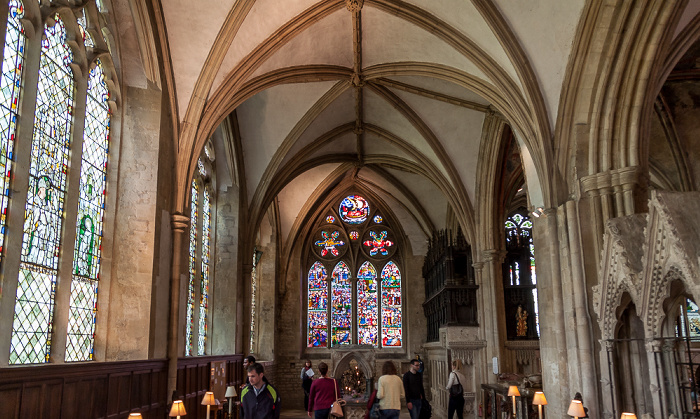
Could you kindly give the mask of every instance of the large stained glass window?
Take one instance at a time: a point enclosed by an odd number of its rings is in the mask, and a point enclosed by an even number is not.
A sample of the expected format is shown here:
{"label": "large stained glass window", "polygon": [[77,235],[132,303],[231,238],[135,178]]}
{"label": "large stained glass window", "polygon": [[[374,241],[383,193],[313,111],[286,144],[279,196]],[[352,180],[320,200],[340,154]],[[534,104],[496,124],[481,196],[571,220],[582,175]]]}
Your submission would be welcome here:
{"label": "large stained glass window", "polygon": [[534,246],[532,238],[532,222],[528,215],[527,211],[523,208],[511,214],[504,222],[506,242],[506,256],[504,264],[504,295],[507,302],[506,313],[506,323],[508,339],[537,339],[539,335],[539,317]]}
{"label": "large stained glass window", "polygon": [[93,351],[97,304],[97,297],[106,188],[106,175],[110,120],[111,116],[108,104],[109,93],[105,80],[102,64],[98,59],[89,74],[80,178],[80,192],[73,263],[73,275],[71,287],[70,308],[66,347],[66,361],[84,361],[93,359]]}
{"label": "large stained glass window", "polygon": [[333,270],[331,283],[332,297],[331,307],[332,313],[331,318],[332,332],[332,346],[346,345],[352,343],[352,285],[350,271],[347,265],[341,261],[336,266]]}
{"label": "large stained glass window", "polygon": [[327,347],[328,323],[328,309],[327,305],[328,297],[328,288],[327,273],[325,267],[319,262],[315,262],[309,270],[307,278],[308,290],[308,334],[307,345],[310,347]]}
{"label": "large stained glass window", "polygon": [[40,62],[29,175],[29,185],[25,210],[25,219],[9,364],[19,364],[47,362],[50,354],[54,299],[60,247],[60,235],[63,219],[65,191],[73,108],[73,74],[69,65],[72,61],[72,53],[66,42],[66,33],[63,21],[57,13],[54,26],[45,25]]}
{"label": "large stained glass window", "polygon": [[20,0],[10,0],[6,35],[0,81],[0,258],[3,253],[11,174],[16,132],[19,114],[19,107],[24,59],[25,34],[21,19],[25,16],[23,4]]}
{"label": "large stained glass window", "polygon": [[395,263],[390,261],[386,264],[381,273],[381,285],[382,293],[381,297],[382,305],[382,346],[402,346],[402,320],[401,275],[398,267]]}
{"label": "large stained glass window", "polygon": [[[356,343],[372,347],[402,347],[402,298],[401,275],[397,261],[394,257],[398,245],[390,227],[390,218],[373,208],[369,201],[359,195],[350,195],[329,206],[317,222],[316,230],[309,239],[310,267],[307,275],[307,344],[308,348],[321,347],[339,347]],[[326,271],[331,271],[330,285],[327,279]],[[378,276],[377,266],[384,267]],[[330,332],[330,343],[326,339]]]}
{"label": "large stained glass window", "polygon": [[195,292],[196,266],[198,215],[199,197],[199,186],[196,180],[193,180],[191,188],[191,209],[190,222],[189,245],[189,272],[186,311],[185,340],[185,354],[189,356],[193,355],[194,337]]}
{"label": "large stained glass window", "polygon": [[210,254],[211,206],[210,193],[208,189],[204,187],[203,196],[202,225],[202,245],[201,270],[199,316],[198,351],[198,355],[205,355],[207,333],[208,305],[209,285],[209,258]]}

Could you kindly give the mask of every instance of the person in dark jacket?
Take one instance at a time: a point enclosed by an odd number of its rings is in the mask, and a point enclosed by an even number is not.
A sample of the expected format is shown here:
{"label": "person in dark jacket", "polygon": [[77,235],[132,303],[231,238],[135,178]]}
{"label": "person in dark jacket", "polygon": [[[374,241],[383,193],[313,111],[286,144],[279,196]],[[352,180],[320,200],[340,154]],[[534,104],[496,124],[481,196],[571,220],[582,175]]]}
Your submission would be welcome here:
{"label": "person in dark jacket", "polygon": [[241,393],[241,402],[243,413],[243,417],[247,419],[279,419],[280,415],[280,398],[278,393],[274,387],[264,381],[264,369],[262,365],[258,363],[254,363],[248,366],[247,371],[248,379],[250,384],[243,389]]}
{"label": "person in dark jacket", "polygon": [[422,402],[425,398],[425,391],[423,386],[422,375],[419,371],[422,363],[417,359],[412,359],[410,363],[410,369],[403,376],[403,383],[407,405],[411,419],[418,419],[420,414]]}

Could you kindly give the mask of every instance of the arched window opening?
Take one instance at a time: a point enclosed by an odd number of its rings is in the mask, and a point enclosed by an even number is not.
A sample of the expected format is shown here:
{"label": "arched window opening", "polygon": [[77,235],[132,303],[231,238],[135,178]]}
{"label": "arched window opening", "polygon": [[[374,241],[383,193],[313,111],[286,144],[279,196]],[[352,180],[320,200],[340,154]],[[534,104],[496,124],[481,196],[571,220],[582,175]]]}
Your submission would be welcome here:
{"label": "arched window opening", "polygon": [[66,42],[65,26],[60,16],[56,13],[54,26],[45,25],[41,54],[29,176],[29,187],[25,210],[24,234],[22,248],[11,345],[10,364],[19,364],[48,362],[50,354],[54,302],[60,245],[69,150],[72,125],[74,83],[71,65],[73,54]]}
{"label": "arched window opening", "polygon": [[526,339],[539,339],[539,315],[534,245],[532,238],[532,223],[525,209],[520,209],[509,216],[505,221],[506,253],[503,276],[504,280],[504,292],[507,336],[509,340]]}
{"label": "arched window opening", "polygon": [[[307,312],[307,347],[312,348],[340,347],[355,344],[371,347],[402,347],[402,291],[400,267],[400,259],[396,255],[397,245],[385,214],[373,207],[367,199],[358,195],[350,195],[327,207],[310,239],[308,269],[305,275],[308,301]],[[327,277],[327,272],[331,272],[330,282]],[[376,267],[383,267],[380,273]]]}
{"label": "arched window opening", "polygon": [[66,353],[66,361],[85,361],[93,359],[93,353],[97,306],[97,295],[106,190],[107,162],[111,113],[108,106],[109,94],[101,61],[97,60],[89,74],[80,178],[80,196],[79,200],[73,274],[71,287],[70,308]]}

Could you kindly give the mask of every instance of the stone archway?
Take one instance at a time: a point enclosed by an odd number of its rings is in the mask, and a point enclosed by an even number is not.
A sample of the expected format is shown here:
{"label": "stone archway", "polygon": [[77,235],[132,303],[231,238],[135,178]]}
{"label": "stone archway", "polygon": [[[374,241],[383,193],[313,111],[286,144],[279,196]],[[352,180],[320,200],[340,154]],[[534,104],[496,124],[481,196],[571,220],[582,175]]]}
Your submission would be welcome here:
{"label": "stone archway", "polygon": [[366,378],[370,383],[374,382],[375,374],[374,368],[371,366],[375,364],[375,351],[371,350],[364,350],[360,351],[352,350],[347,351],[334,351],[332,356],[333,366],[332,375],[335,377],[342,375],[342,373],[350,367],[350,363],[354,358]]}

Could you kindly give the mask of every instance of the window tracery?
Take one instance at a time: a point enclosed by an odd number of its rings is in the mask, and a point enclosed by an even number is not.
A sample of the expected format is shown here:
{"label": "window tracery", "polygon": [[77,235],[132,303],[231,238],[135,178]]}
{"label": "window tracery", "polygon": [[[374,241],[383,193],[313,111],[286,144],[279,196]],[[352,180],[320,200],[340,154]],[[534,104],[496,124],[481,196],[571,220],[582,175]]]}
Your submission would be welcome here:
{"label": "window tracery", "polygon": [[[311,237],[309,248],[309,269],[306,274],[307,308],[307,346],[311,348],[326,347],[335,348],[355,344],[373,347],[402,347],[402,288],[399,262],[395,257],[396,249],[399,245],[395,240],[387,218],[372,206],[368,200],[359,195],[349,195],[340,201],[337,207],[331,205],[320,219],[319,224]],[[331,271],[330,282],[327,273]]]}

